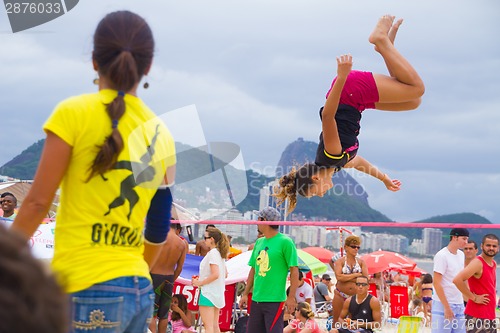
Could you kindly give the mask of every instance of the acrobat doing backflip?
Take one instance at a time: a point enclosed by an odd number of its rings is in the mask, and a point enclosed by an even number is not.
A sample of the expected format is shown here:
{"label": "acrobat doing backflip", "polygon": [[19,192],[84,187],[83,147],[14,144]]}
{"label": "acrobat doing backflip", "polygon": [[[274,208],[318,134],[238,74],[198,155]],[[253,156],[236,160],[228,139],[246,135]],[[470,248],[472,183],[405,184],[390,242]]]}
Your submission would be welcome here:
{"label": "acrobat doing backflip", "polygon": [[337,74],[327,95],[325,104],[320,110],[320,116],[322,123],[322,130],[316,155],[315,163],[308,163],[291,171],[279,179],[279,183],[274,190],[274,194],[280,204],[289,198],[288,213],[296,207],[297,193],[305,197],[322,196],[333,187],[332,178],[333,174],[343,168],[354,168],[382,181],[389,191],[396,191],[400,189],[401,182],[388,176],[358,154],[358,137],[362,112],[366,109],[375,109],[389,111],[399,111],[412,110],[418,107],[425,89],[424,84],[417,72],[407,60],[401,55],[394,45],[394,40],[403,19],[395,21],[395,16],[385,15],[380,18],[375,28],[369,37],[369,42],[374,44],[375,51],[381,54],[386,64],[389,75],[379,74],[356,70],[352,70],[352,55],[343,55],[337,58]]}

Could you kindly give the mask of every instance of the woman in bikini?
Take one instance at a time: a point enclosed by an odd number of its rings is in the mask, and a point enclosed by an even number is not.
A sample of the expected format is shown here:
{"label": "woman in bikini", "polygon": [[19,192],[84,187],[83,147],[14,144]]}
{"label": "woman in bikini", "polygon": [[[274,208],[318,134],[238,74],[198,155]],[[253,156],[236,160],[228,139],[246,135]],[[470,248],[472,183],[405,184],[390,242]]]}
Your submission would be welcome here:
{"label": "woman in bikini", "polygon": [[298,194],[305,197],[322,196],[333,187],[332,178],[333,174],[344,168],[353,168],[380,180],[391,191],[396,191],[400,189],[401,182],[388,176],[358,154],[358,137],[362,112],[366,109],[375,109],[389,111],[397,111],[412,110],[418,107],[425,89],[423,81],[413,67],[399,52],[394,46],[394,40],[402,20],[394,22],[395,16],[385,15],[378,22],[368,41],[374,45],[376,51],[381,54],[386,64],[389,75],[378,74],[364,71],[352,70],[353,61],[351,55],[343,55],[337,58],[337,76],[328,92],[326,101],[320,112],[322,127],[315,162],[305,164],[298,168],[294,168],[290,172],[279,179],[279,184],[274,187],[274,196],[278,198],[278,203],[283,203],[288,199],[288,213],[292,212],[296,205]]}
{"label": "woman in bikini", "polygon": [[333,311],[333,323],[337,322],[345,300],[356,293],[356,278],[360,276],[368,276],[368,269],[366,263],[361,259],[356,257],[360,248],[361,240],[358,236],[351,235],[345,239],[344,246],[346,255],[334,262],[334,272],[337,280],[334,292],[334,296],[332,301]]}
{"label": "woman in bikini", "polygon": [[432,307],[433,282],[433,279],[431,274],[424,274],[422,278],[422,285],[421,292],[423,304],[425,318],[427,318],[430,320],[431,311]]}

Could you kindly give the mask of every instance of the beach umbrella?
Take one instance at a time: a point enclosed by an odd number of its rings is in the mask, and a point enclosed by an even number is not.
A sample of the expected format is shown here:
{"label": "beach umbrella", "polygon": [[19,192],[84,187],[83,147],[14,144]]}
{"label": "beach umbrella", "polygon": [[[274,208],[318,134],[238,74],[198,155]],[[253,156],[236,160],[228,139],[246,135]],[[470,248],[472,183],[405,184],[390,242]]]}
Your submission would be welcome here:
{"label": "beach umbrella", "polygon": [[368,273],[372,274],[398,267],[407,269],[412,270],[417,266],[416,262],[412,260],[405,256],[395,252],[387,251],[383,251],[379,250],[374,252],[362,255],[361,257],[365,262],[368,268]]}
{"label": "beach umbrella", "polygon": [[319,260],[324,263],[329,263],[331,259],[334,255],[334,252],[322,247],[308,247],[301,249],[304,251],[312,255]]}
{"label": "beach umbrella", "polygon": [[394,267],[391,267],[391,270],[398,272],[404,275],[420,276],[427,273],[426,271],[418,267],[414,267],[413,269],[406,269],[402,267],[397,267],[399,266],[394,265]]}
{"label": "beach umbrella", "polygon": [[311,271],[313,275],[319,275],[325,273],[327,270],[327,266],[317,258],[301,249],[297,249],[298,262],[298,266],[300,270],[304,272]]}
{"label": "beach umbrella", "polygon": [[[228,276],[226,280],[226,284],[228,284],[246,280],[247,277],[250,270],[250,266],[247,266],[252,253],[252,251],[246,251],[226,261],[226,265],[228,272]],[[301,250],[297,250],[298,260],[298,266],[301,271],[305,272],[312,271],[312,275],[317,275],[322,274],[327,271],[326,265],[308,253]]]}

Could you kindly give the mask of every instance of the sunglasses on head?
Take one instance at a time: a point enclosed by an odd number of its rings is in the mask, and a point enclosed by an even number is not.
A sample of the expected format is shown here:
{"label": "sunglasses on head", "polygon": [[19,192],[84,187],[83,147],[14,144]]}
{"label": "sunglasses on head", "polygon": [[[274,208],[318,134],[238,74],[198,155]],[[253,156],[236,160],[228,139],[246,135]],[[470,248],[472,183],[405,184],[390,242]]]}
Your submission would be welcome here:
{"label": "sunglasses on head", "polygon": [[206,240],[211,238],[209,235],[208,237],[206,236],[203,238]]}
{"label": "sunglasses on head", "polygon": [[368,286],[368,283],[360,283],[356,282],[356,286],[362,286],[364,287]]}
{"label": "sunglasses on head", "polygon": [[355,249],[359,249],[362,247],[355,245],[350,245],[351,248]]}

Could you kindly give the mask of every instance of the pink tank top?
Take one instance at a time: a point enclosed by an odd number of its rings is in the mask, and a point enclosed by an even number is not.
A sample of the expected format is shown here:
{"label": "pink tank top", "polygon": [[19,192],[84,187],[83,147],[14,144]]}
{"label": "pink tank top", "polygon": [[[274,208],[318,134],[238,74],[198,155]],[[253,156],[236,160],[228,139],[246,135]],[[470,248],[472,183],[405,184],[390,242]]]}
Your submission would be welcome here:
{"label": "pink tank top", "polygon": [[489,304],[478,304],[470,300],[468,301],[465,309],[465,313],[473,317],[478,318],[494,320],[496,316],[495,310],[496,302],[496,264],[493,260],[493,266],[488,265],[481,256],[476,257],[483,263],[483,271],[481,276],[479,279],[472,276],[468,281],[469,287],[472,292],[477,295],[488,294],[490,300]]}

